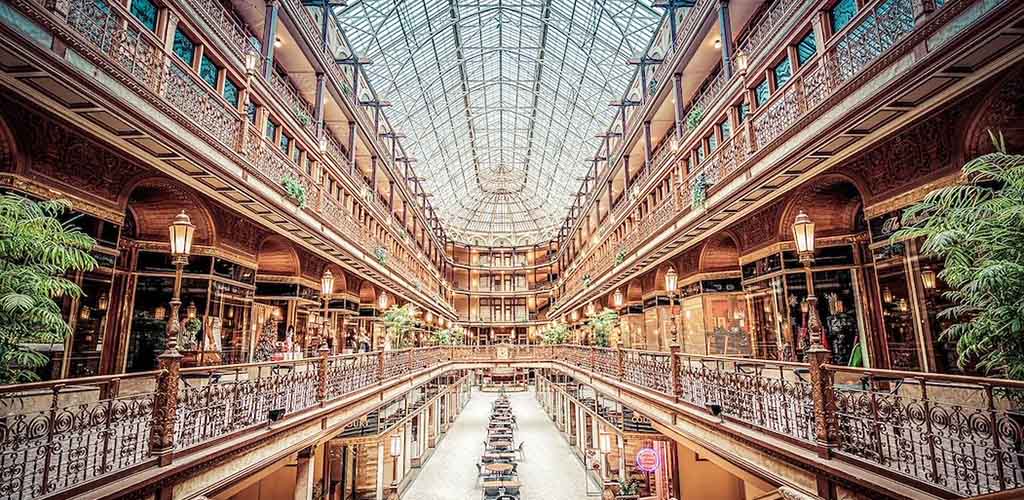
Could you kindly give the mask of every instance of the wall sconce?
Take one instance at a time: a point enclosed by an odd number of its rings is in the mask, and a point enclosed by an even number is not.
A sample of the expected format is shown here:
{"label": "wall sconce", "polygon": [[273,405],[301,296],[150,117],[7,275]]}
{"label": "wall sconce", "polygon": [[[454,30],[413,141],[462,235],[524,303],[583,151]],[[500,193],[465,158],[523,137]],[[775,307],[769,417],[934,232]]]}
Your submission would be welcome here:
{"label": "wall sconce", "polygon": [[923,270],[921,274],[922,282],[925,288],[932,290],[937,287],[937,276],[934,270]]}
{"label": "wall sconce", "polygon": [[882,289],[882,299],[884,303],[890,304],[894,302],[894,297],[892,292],[890,288],[886,287]]}

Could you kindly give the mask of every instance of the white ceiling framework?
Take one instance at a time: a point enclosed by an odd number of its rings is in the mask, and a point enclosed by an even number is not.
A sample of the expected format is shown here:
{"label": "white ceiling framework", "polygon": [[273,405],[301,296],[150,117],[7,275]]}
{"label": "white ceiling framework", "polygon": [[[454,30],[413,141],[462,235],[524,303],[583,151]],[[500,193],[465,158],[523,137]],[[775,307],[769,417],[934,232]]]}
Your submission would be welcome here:
{"label": "white ceiling framework", "polygon": [[474,0],[357,0],[334,12],[355,52],[373,61],[365,70],[378,98],[392,102],[388,121],[408,137],[403,148],[418,160],[417,169],[449,237],[463,242],[496,245],[521,245],[550,240],[566,215],[600,141],[594,136],[606,130],[616,112],[608,103],[621,98],[635,71],[626,61],[644,51],[662,16],[642,0]]}

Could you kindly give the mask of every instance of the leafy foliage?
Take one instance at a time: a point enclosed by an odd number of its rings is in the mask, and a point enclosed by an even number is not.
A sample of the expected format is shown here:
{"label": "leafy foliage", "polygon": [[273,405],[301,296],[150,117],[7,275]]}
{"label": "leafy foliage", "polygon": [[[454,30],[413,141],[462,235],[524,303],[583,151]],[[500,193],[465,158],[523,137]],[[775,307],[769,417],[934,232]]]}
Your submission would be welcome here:
{"label": "leafy foliage", "polygon": [[551,322],[540,332],[541,338],[543,343],[552,345],[557,344],[563,344],[567,342],[569,329],[564,323],[558,322]]}
{"label": "leafy foliage", "polygon": [[287,175],[281,178],[281,184],[287,195],[298,202],[299,207],[306,207],[307,195],[305,188],[295,176]]}
{"label": "leafy foliage", "polygon": [[445,329],[433,332],[433,342],[437,345],[463,345],[466,334],[465,330],[460,326],[456,325]]}
{"label": "leafy foliage", "polygon": [[414,305],[410,303],[402,306],[392,306],[386,310],[383,316],[383,321],[385,325],[387,335],[390,340],[392,348],[397,349],[405,347],[408,340],[407,335],[416,323],[416,313]]}
{"label": "leafy foliage", "polygon": [[0,195],[0,384],[34,381],[39,378],[30,370],[46,365],[48,357],[25,345],[63,343],[70,330],[56,300],[63,297],[75,298],[81,296],[81,289],[72,281],[64,277],[68,272],[92,270],[97,263],[90,253],[95,241],[68,222],[63,222],[58,218],[72,207],[69,201],[63,200],[36,202],[14,194]]}
{"label": "leafy foliage", "polygon": [[687,130],[692,130],[699,126],[704,114],[703,109],[699,106],[694,106],[689,112],[686,117],[686,126]]}
{"label": "leafy foliage", "polygon": [[639,488],[640,484],[634,480],[630,479],[624,482],[619,480],[619,495],[637,495],[639,492]]}
{"label": "leafy foliage", "polygon": [[600,347],[610,347],[609,336],[613,329],[618,323],[618,313],[610,309],[603,309],[592,316],[589,320],[589,325],[592,329],[594,336],[594,344]]}
{"label": "leafy foliage", "polygon": [[979,370],[998,373],[1014,379],[1024,379],[1024,156],[1006,154],[1004,147],[1001,152],[985,155],[969,162],[962,168],[965,182],[933,191],[903,214],[903,228],[892,236],[895,241],[923,238],[922,253],[944,258],[944,269],[937,275],[952,289],[944,294],[954,305],[940,312],[940,317],[958,321],[941,333],[944,339],[955,341],[961,367],[974,362]]}

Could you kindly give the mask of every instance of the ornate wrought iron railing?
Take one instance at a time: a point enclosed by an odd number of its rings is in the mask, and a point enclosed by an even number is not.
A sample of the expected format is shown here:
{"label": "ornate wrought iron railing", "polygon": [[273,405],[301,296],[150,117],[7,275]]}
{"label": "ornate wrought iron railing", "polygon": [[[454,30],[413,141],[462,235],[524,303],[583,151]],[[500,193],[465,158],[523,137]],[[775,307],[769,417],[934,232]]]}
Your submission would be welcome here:
{"label": "ornate wrought iron railing", "polygon": [[[570,373],[575,370],[619,384],[662,404],[676,404],[682,410],[705,413],[786,440],[813,451],[950,494],[975,495],[1024,487],[1024,383],[997,379],[841,367],[826,364],[819,354],[809,364],[679,353],[570,345],[492,345],[488,346],[442,346],[337,356],[324,355],[300,360],[179,369],[178,358],[163,358],[161,371],[0,387],[0,495],[21,500],[71,492],[97,479],[170,462],[171,454],[186,452],[207,443],[303,413],[382,384],[429,372],[449,363],[559,363]],[[615,407],[596,399],[596,411]],[[580,390],[579,398],[586,401],[588,392]]]}

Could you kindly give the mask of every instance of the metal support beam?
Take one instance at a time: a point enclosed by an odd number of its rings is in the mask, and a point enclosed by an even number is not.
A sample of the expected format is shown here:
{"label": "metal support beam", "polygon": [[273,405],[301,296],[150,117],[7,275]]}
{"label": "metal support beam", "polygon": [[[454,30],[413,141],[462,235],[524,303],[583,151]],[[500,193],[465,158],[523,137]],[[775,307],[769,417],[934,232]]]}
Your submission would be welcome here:
{"label": "metal support beam", "polygon": [[262,56],[264,61],[264,78],[268,80],[273,76],[273,69],[274,47],[275,44],[279,10],[279,0],[269,0],[266,4],[264,25],[263,50]]}
{"label": "metal support beam", "polygon": [[723,73],[726,80],[730,80],[733,74],[732,61],[733,44],[730,18],[729,13],[729,4],[728,0],[719,0],[719,19],[721,42],[721,49],[723,66]]}

